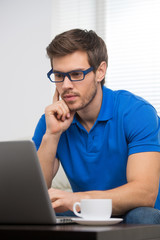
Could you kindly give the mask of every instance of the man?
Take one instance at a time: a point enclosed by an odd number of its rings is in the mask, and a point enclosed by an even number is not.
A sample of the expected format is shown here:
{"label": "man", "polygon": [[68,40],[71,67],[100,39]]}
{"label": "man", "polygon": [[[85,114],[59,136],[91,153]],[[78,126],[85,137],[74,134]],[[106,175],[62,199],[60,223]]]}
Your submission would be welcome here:
{"label": "man", "polygon": [[37,148],[40,163],[49,189],[52,181],[57,171],[60,161],[72,186],[73,192],[67,192],[51,188],[49,192],[53,207],[58,212],[72,211],[74,202],[87,198],[111,198],[113,203],[113,216],[123,216],[124,222],[131,223],[160,223],[160,210],[159,187],[160,159],[160,121],[154,108],[146,101],[126,91],[113,91],[104,87],[105,77],[108,61],[106,46],[104,42],[95,32],[77,29],[73,29],[56,36],[47,48],[47,52],[50,59],[52,68],[48,75],[49,79],[56,84],[56,90],[53,99],[53,103],[45,109],[45,115],[42,116],[37,126],[33,139]]}

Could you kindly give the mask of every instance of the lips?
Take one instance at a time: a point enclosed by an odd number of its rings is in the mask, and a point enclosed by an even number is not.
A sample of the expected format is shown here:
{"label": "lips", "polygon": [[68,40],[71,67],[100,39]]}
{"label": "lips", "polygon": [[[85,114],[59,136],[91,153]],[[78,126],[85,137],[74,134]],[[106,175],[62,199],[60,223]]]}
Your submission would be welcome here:
{"label": "lips", "polygon": [[67,94],[63,96],[63,99],[68,102],[69,101],[75,101],[78,96],[73,94]]}

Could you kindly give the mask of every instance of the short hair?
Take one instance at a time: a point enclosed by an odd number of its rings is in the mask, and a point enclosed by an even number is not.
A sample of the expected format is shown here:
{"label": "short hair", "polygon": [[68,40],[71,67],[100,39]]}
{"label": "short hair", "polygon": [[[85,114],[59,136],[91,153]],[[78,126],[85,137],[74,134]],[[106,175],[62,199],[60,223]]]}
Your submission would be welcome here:
{"label": "short hair", "polygon": [[[102,61],[105,61],[108,67],[108,57],[106,45],[102,38],[97,35],[93,30],[88,30],[90,31],[79,29],[71,29],[73,30],[66,31],[62,33],[57,35],[51,42],[46,49],[52,65],[52,61],[54,57],[62,57],[75,52],[75,51],[80,50],[86,52],[88,56],[88,61],[90,65],[94,68],[95,73]],[[103,86],[105,82],[105,77],[100,84]]]}

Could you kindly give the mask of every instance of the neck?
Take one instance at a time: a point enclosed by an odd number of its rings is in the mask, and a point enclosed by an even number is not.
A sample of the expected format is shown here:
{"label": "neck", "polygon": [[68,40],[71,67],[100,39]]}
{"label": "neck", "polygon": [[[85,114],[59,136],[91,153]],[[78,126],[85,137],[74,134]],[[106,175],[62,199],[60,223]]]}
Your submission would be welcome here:
{"label": "neck", "polygon": [[102,100],[102,87],[100,86],[97,87],[97,92],[94,98],[90,104],[88,106],[81,110],[77,112],[78,116],[78,118],[79,122],[83,125],[85,129],[89,132],[93,126],[95,122],[96,121],[101,108]]}

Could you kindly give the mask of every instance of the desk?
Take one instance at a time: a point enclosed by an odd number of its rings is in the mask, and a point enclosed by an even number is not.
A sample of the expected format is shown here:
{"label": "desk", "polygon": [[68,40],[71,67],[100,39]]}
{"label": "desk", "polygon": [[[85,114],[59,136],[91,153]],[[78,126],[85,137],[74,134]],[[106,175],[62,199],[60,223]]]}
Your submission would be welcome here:
{"label": "desk", "polygon": [[142,240],[160,240],[160,225],[130,225],[120,224],[112,226],[83,226],[75,224],[66,224],[68,225],[44,226],[45,225],[40,226],[34,225],[36,226],[26,225],[0,225],[0,238],[5,240],[10,239],[33,240],[31,239],[56,240],[80,240],[78,239],[85,240]]}

